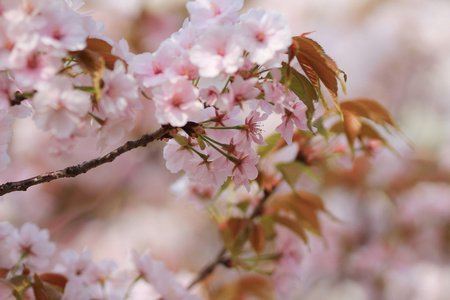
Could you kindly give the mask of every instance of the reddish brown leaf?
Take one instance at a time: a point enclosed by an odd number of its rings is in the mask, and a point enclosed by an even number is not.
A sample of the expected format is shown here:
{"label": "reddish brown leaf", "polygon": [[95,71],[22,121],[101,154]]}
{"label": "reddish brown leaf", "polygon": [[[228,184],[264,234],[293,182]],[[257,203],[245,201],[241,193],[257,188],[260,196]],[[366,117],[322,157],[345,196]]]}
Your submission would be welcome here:
{"label": "reddish brown leaf", "polygon": [[50,300],[46,293],[42,282],[37,274],[35,274],[34,277],[34,281],[32,284],[32,286],[34,294],[36,300]]}
{"label": "reddish brown leaf", "polygon": [[251,229],[250,238],[250,242],[252,246],[252,247],[257,254],[260,254],[263,250],[265,246],[266,238],[264,230],[262,226],[258,224],[253,224]]}
{"label": "reddish brown leaf", "polygon": [[293,44],[294,54],[300,64],[301,67],[307,76],[313,84],[320,96],[320,81],[323,83],[329,92],[338,110],[339,110],[339,103],[337,102],[338,86],[337,81],[341,72],[334,61],[329,57],[318,43],[311,39],[304,36],[297,36],[292,39],[294,40]]}
{"label": "reddish brown leaf", "polygon": [[227,226],[231,233],[233,237],[237,237],[246,227],[248,223],[248,219],[242,218],[230,218],[227,222]]}
{"label": "reddish brown leaf", "polygon": [[347,139],[350,146],[353,151],[354,139],[359,135],[361,128],[361,121],[359,117],[354,113],[348,110],[342,110],[342,112],[344,120],[344,126]]}
{"label": "reddish brown leaf", "polygon": [[40,277],[36,274],[35,273],[33,283],[30,285],[32,286],[35,297],[36,300],[60,300],[62,295],[61,292],[60,292],[50,285],[43,282]]}
{"label": "reddish brown leaf", "polygon": [[111,53],[112,49],[112,47],[110,44],[103,40],[95,38],[88,38],[86,41],[87,46],[86,49],[89,49],[96,52],[100,52]]}
{"label": "reddish brown leaf", "polygon": [[275,222],[286,227],[291,230],[299,236],[305,243],[306,244],[308,244],[308,238],[305,231],[301,225],[297,222],[289,218],[282,216],[278,215],[274,215],[273,218]]}
{"label": "reddish brown leaf", "polygon": [[248,276],[242,277],[239,281],[239,285],[238,292],[242,296],[238,298],[232,298],[235,299],[248,299],[248,296],[253,295],[252,299],[271,300],[275,300],[273,289],[273,285],[270,279],[266,277],[254,275],[252,276]]}
{"label": "reddish brown leaf", "polygon": [[341,103],[341,108],[344,109],[344,108],[360,116],[371,120],[378,124],[385,126],[385,124],[389,124],[395,128],[397,127],[390,114],[381,104],[376,101],[369,99],[357,99],[353,100],[347,101]]}
{"label": "reddish brown leaf", "polygon": [[42,282],[43,281],[59,287],[62,289],[64,289],[66,284],[68,280],[64,275],[56,273],[43,273],[38,276],[41,278]]}
{"label": "reddish brown leaf", "polygon": [[253,275],[247,275],[239,278],[237,280],[231,281],[216,280],[216,283],[208,286],[208,299],[221,300],[231,300],[229,299],[238,300],[250,299],[271,300],[275,300],[272,281],[267,276]]}
{"label": "reddish brown leaf", "polygon": [[325,211],[325,208],[322,199],[318,196],[314,194],[310,193],[306,191],[301,190],[297,190],[296,192],[296,196],[297,194],[299,200],[303,201],[311,205],[317,209],[324,211]]}
{"label": "reddish brown leaf", "polygon": [[248,227],[249,220],[244,218],[231,218],[226,221],[225,225],[222,224],[220,227],[221,231],[221,235],[225,246],[229,250],[233,257],[233,258],[239,255],[240,252],[248,240],[249,239],[250,231]]}

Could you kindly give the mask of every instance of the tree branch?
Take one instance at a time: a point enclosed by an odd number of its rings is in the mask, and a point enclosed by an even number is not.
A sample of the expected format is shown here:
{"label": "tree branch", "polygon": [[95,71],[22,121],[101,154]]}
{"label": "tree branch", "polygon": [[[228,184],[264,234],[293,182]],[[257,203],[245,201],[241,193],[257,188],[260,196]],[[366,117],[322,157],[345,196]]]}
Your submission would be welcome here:
{"label": "tree branch", "polygon": [[8,182],[0,185],[0,196],[16,191],[26,191],[29,187],[61,178],[75,177],[101,165],[114,161],[119,156],[126,152],[139,147],[144,147],[153,141],[161,139],[173,129],[170,125],[164,125],[159,129],[152,133],[143,135],[137,140],[127,142],[123,145],[108,153],[100,157],[82,163],[78,165],[68,167],[61,170],[51,172],[47,172],[31,178],[15,182]]}

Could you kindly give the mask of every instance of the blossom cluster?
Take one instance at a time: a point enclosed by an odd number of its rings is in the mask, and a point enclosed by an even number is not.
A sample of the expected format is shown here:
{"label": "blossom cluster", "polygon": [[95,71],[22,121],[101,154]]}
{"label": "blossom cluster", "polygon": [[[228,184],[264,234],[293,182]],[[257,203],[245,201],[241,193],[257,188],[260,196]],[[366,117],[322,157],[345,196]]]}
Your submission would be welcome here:
{"label": "blossom cluster", "polygon": [[258,172],[256,167],[259,157],[254,150],[254,145],[265,145],[261,131],[262,123],[274,112],[281,120],[276,130],[291,144],[294,126],[306,130],[306,105],[281,83],[282,75],[279,69],[292,40],[287,21],[280,13],[255,8],[239,16],[244,0],[226,1],[200,0],[186,3],[189,16],[180,30],[164,41],[154,53],[131,54],[126,40],[115,43],[102,35],[103,27],[86,14],[78,11],[84,3],[80,1],[56,0],[23,1],[2,1],[0,31],[0,123],[2,129],[0,139],[0,165],[4,169],[9,161],[6,149],[12,133],[11,126],[14,118],[32,116],[37,127],[50,132],[60,153],[68,152],[76,139],[90,134],[98,137],[98,145],[102,148],[121,139],[133,126],[136,111],[143,108],[143,101],[151,100],[156,108],[156,117],[161,125],[168,125],[175,129],[164,152],[168,168],[173,172],[184,170],[191,180],[219,187],[230,177],[235,184],[249,187],[249,182],[257,177]]}
{"label": "blossom cluster", "polygon": [[[0,299],[7,299],[26,299],[35,299],[35,289],[40,286],[39,281],[47,295],[51,294],[65,300],[112,299],[135,299],[145,295],[146,299],[160,295],[165,299],[201,299],[200,297],[189,292],[178,280],[175,274],[168,270],[163,263],[152,259],[149,254],[138,255],[135,251],[131,252],[129,266],[120,269],[114,261],[108,260],[103,260],[97,263],[93,263],[91,251],[85,249],[79,254],[70,249],[63,250],[56,261],[50,263],[57,246],[49,240],[49,233],[47,229],[41,230],[33,223],[25,223],[19,230],[7,222],[0,222]],[[22,288],[15,285],[19,278],[26,283]],[[136,285],[137,282],[145,284]],[[37,281],[36,276],[40,277]]]}

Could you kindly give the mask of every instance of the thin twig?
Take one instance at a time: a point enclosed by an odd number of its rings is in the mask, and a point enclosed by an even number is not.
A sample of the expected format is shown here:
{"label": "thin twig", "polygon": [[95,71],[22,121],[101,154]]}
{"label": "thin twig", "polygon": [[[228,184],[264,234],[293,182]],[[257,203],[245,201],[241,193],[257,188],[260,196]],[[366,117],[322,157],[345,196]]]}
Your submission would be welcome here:
{"label": "thin twig", "polygon": [[[213,272],[216,267],[221,264],[224,264],[228,261],[225,257],[227,250],[225,247],[223,247],[212,262],[207,265],[200,271],[198,275],[191,283],[186,289],[190,289],[194,286],[200,282]],[[265,203],[273,191],[264,190],[264,194],[262,199],[259,202],[257,206],[252,213],[249,220],[255,219],[257,217],[262,215],[264,206]]]}
{"label": "thin twig", "polygon": [[47,172],[31,178],[15,182],[8,182],[0,185],[0,196],[16,191],[26,191],[29,187],[61,178],[75,177],[101,165],[114,161],[119,156],[126,152],[139,147],[144,147],[153,141],[161,139],[173,129],[170,125],[165,125],[153,133],[143,135],[137,140],[127,142],[123,145],[108,153],[100,157],[82,163],[78,165],[67,167],[61,170],[51,172]]}

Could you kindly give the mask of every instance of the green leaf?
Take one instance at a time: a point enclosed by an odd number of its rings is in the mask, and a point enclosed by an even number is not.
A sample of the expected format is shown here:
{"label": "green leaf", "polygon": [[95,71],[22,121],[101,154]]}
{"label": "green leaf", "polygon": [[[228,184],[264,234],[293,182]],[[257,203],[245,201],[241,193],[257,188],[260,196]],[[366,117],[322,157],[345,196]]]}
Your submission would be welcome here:
{"label": "green leaf", "polygon": [[269,239],[275,235],[275,231],[274,226],[275,223],[274,220],[271,215],[270,215],[265,214],[260,217],[260,223],[263,228],[265,232],[266,237]]}
{"label": "green leaf", "polygon": [[294,162],[289,162],[291,163],[287,163],[277,164],[276,167],[279,170],[287,184],[294,190],[295,190],[295,186],[302,172],[303,171],[299,168],[298,163]]}
{"label": "green leaf", "polygon": [[265,141],[268,144],[264,146],[258,146],[257,151],[258,155],[262,156],[261,157],[261,159],[269,153],[274,147],[280,139],[281,138],[281,134],[277,133],[275,133],[266,138]]}
{"label": "green leaf", "polygon": [[329,137],[328,133],[328,131],[325,127],[323,122],[325,118],[321,117],[312,122],[314,123],[311,125],[317,129],[316,134],[318,134],[322,135],[327,141]]}

